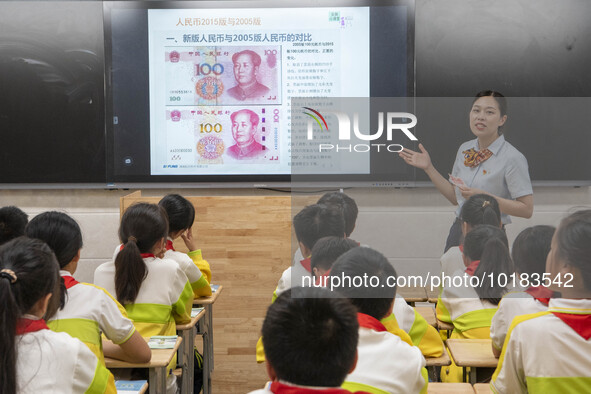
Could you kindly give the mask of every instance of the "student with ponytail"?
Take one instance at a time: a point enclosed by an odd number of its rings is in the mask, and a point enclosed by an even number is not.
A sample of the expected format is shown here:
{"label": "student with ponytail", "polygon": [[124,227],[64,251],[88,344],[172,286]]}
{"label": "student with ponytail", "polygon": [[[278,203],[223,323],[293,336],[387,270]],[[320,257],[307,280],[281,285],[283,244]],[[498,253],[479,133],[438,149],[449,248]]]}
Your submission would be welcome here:
{"label": "student with ponytail", "polygon": [[552,239],[551,248],[546,263],[546,271],[550,276],[549,290],[562,293],[560,298],[550,298],[547,311],[518,316],[511,323],[491,385],[492,392],[500,393],[591,393],[591,210],[583,210],[574,213],[562,220]]}
{"label": "student with ponytail", "polygon": [[51,296],[59,292],[59,266],[50,248],[41,241],[20,237],[9,242],[0,248],[0,297],[2,304],[0,311],[0,392],[4,394],[57,392],[64,393],[114,393],[113,377],[88,348],[81,342],[65,333],[57,333],[49,330],[42,316],[50,316],[57,309],[58,299]]}
{"label": "student with ponytail", "polygon": [[[504,231],[498,227],[487,225],[479,225],[466,235],[464,243],[463,254],[465,269],[451,274],[451,283],[445,283],[437,303],[436,311],[438,320],[450,322],[455,326],[450,338],[479,339],[489,339],[491,322],[500,301],[504,294],[508,291],[506,286],[502,286],[505,277],[510,285],[510,278],[514,271],[508,248],[508,241]],[[451,366],[442,368],[441,379],[445,382],[461,382],[463,371],[452,362]]]}
{"label": "student with ponytail", "polygon": [[458,270],[464,270],[464,265],[462,256],[463,240],[468,232],[478,225],[486,224],[498,227],[502,227],[501,214],[498,203],[495,197],[487,194],[477,194],[470,197],[462,206],[459,218],[461,233],[461,241],[459,246],[453,246],[448,249],[440,259],[443,273],[450,274]]}
{"label": "student with ponytail", "polygon": [[[182,324],[189,323],[193,297],[193,291],[187,277],[176,262],[163,258],[168,230],[168,221],[165,211],[156,204],[138,203],[128,208],[122,216],[119,232],[119,237],[122,243],[120,250],[114,261],[103,264],[95,271],[94,282],[116,296],[117,300],[123,305],[142,337],[149,337],[157,335],[176,335],[176,323]],[[176,390],[175,375],[168,374],[167,391],[173,394]],[[176,364],[176,356],[170,363],[169,370]]]}
{"label": "student with ponytail", "polygon": [[79,226],[74,219],[62,212],[50,211],[36,216],[28,224],[25,231],[28,237],[42,240],[53,250],[60,266],[60,284],[65,287],[60,300],[61,309],[47,322],[51,330],[58,332],[65,332],[85,343],[104,365],[103,344],[100,337],[102,332],[111,342],[105,342],[104,353],[109,357],[140,363],[148,362],[151,357],[151,352],[147,344],[136,330],[126,311],[106,290],[88,283],[78,283],[73,276],[77,267],[82,246],[82,234]]}

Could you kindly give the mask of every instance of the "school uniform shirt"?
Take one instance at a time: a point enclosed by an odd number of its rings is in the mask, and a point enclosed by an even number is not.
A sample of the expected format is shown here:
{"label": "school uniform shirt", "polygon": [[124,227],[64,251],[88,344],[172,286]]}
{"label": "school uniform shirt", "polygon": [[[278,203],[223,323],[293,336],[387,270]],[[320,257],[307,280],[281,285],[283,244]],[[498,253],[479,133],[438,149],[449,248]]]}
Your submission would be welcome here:
{"label": "school uniform shirt", "polygon": [[303,277],[309,277],[312,275],[311,264],[311,258],[306,258],[298,261],[284,271],[272,296],[272,304],[276,299],[277,297],[287,290],[293,287],[298,287],[302,286]]}
{"label": "school uniform shirt", "polygon": [[[464,165],[464,156],[463,151],[473,148],[477,151],[479,150],[477,138],[464,143],[459,147],[451,174],[455,177],[461,178],[468,187],[480,189],[499,197],[512,200],[525,196],[533,194],[526,157],[500,135],[488,148],[492,153],[491,157],[475,167],[468,167]],[[460,188],[454,187],[458,205],[455,216],[459,217],[463,203],[467,200],[462,196]],[[501,213],[501,219],[503,224],[511,223],[511,219],[507,214]]]}
{"label": "school uniform shirt", "polygon": [[444,253],[440,259],[442,273],[448,275],[453,273],[459,270],[464,270],[465,268],[461,248],[458,246],[453,246]]}
{"label": "school uniform shirt", "polygon": [[398,336],[397,328],[401,329],[404,333],[408,334],[410,341],[409,345],[417,346],[425,357],[440,357],[443,353],[444,347],[443,342],[437,331],[433,326],[429,325],[426,321],[414,308],[407,304],[403,297],[396,295],[392,314],[380,321],[390,332]]}
{"label": "school uniform shirt", "polygon": [[273,382],[268,382],[263,390],[261,389],[250,392],[249,394],[267,394],[271,393],[276,394],[368,394],[365,392],[358,392],[352,393],[349,391],[339,387],[316,387],[296,385],[283,381],[277,381]]}
{"label": "school uniform shirt", "polygon": [[[166,244],[166,251],[164,257],[177,262],[187,277],[192,287],[195,298],[212,295],[210,284],[211,278],[211,270],[208,262],[202,258],[201,250],[192,251],[187,254],[176,251],[173,246],[172,240],[169,237]],[[124,245],[119,245],[115,250],[113,254],[113,261],[115,261],[117,255],[123,246]]]}
{"label": "school uniform shirt", "polygon": [[43,320],[26,315],[29,319],[19,319],[17,326],[17,335],[15,339],[17,350],[16,368],[17,372],[17,393],[22,394],[51,393],[116,393],[113,376],[86,346],[80,341],[65,333],[59,333],[49,330]]}
{"label": "school uniform shirt", "polygon": [[58,311],[47,323],[51,330],[57,332],[64,332],[86,344],[104,366],[104,357],[102,347],[101,332],[116,345],[126,342],[136,331],[132,321],[128,318],[125,309],[105,289],[86,283],[79,283],[71,276],[70,272],[61,270],[60,274],[64,280],[67,290],[66,302],[64,308]]}
{"label": "school uniform shirt", "polygon": [[[166,251],[163,257],[177,262],[187,277],[191,285],[193,292],[195,298],[212,295],[210,284],[205,276],[191,257],[184,253],[175,250],[172,243],[172,240],[168,239],[166,246]],[[200,258],[201,255],[201,251],[198,250]],[[204,261],[206,260],[200,259]],[[209,266],[210,265],[205,262]]]}
{"label": "school uniform shirt", "polygon": [[351,391],[366,391],[370,393],[386,394],[405,393],[415,393],[426,392],[427,388],[426,379],[426,373],[423,368],[426,364],[425,360],[418,348],[405,343],[398,337],[388,332],[382,323],[370,316],[359,312],[358,316],[359,324],[358,361],[354,371],[347,376],[342,387]]}
{"label": "school uniform shirt", "polygon": [[591,393],[591,299],[568,299],[554,298],[549,300],[548,311],[515,317],[511,325],[490,387],[494,393]]}
{"label": "school uniform shirt", "polygon": [[542,287],[532,287],[525,291],[508,293],[502,298],[497,311],[493,317],[490,329],[490,335],[493,345],[496,349],[501,350],[507,334],[510,325],[514,318],[521,315],[536,313],[546,311],[548,308],[549,299],[554,295],[552,291]]}

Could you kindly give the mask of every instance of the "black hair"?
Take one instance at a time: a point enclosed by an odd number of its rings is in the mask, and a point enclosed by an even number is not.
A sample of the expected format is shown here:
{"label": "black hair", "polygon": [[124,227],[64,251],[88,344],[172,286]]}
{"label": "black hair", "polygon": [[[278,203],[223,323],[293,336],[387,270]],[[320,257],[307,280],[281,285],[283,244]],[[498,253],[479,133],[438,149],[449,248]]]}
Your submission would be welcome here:
{"label": "black hair", "polygon": [[168,222],[165,210],[158,205],[146,203],[138,203],[129,207],[123,214],[119,230],[119,237],[124,246],[122,250],[117,254],[115,261],[115,287],[117,300],[123,305],[133,303],[137,297],[142,283],[147,274],[147,268],[140,253],[147,253],[151,252],[156,242],[168,236]]}
{"label": "black hair", "polygon": [[[17,355],[15,335],[18,319],[31,310],[37,302],[48,294],[56,293],[59,275],[59,266],[50,248],[41,241],[20,237],[12,240],[0,247],[0,298],[2,302],[2,308],[0,308],[0,392],[4,394],[15,394],[17,390],[17,373],[16,369]],[[55,302],[51,300],[45,317],[50,317],[56,310]]]}
{"label": "black hair", "polygon": [[159,201],[158,205],[164,208],[167,214],[169,223],[169,234],[184,230],[190,229],[193,225],[195,217],[195,209],[192,203],[180,195],[176,194],[168,194]]}
{"label": "black hair", "polygon": [[28,221],[28,216],[19,208],[15,206],[0,207],[0,245],[1,245],[17,237],[24,235],[24,231]]}
{"label": "black hair", "polygon": [[[330,275],[330,281],[332,288],[351,300],[360,312],[371,316],[379,320],[385,317],[393,303],[396,293],[396,271],[383,254],[372,249],[364,247],[357,247],[340,256],[333,265]],[[368,278],[361,282],[362,278]]]}
{"label": "black hair", "polygon": [[249,55],[254,66],[260,66],[262,60],[259,54],[251,50],[242,50],[244,51],[237,52],[232,55],[232,63],[236,63],[238,57],[242,55]]}
{"label": "black hair", "polygon": [[501,225],[501,214],[498,202],[495,197],[485,194],[475,194],[465,201],[460,212],[460,219],[473,227],[477,225],[485,224],[500,227]]}
{"label": "black hair", "polygon": [[318,204],[333,205],[339,206],[342,210],[345,223],[345,236],[349,238],[355,227],[358,214],[358,207],[354,199],[341,192],[328,192],[321,197],[317,202]]}
{"label": "black hair", "polygon": [[[25,230],[26,235],[30,238],[34,238],[39,239],[46,243],[53,251],[61,268],[69,264],[76,256],[78,252],[83,246],[82,234],[79,226],[76,221],[65,213],[54,211],[48,211],[40,214],[34,217],[28,224]],[[67,291],[63,279],[60,279],[61,290],[59,295],[60,307],[63,308],[65,304]]]}
{"label": "black hair", "polygon": [[354,240],[347,238],[331,236],[332,237],[324,237],[318,240],[312,250],[311,263],[311,268],[321,268],[325,270],[329,270],[337,259],[343,254],[351,249],[360,246]]}
{"label": "black hair", "polygon": [[355,309],[348,300],[337,297],[328,290],[320,288],[299,288],[297,293],[306,297],[293,297],[291,289],[281,294],[268,309],[262,328],[262,339],[266,358],[274,370],[279,379],[302,386],[333,387],[341,386],[355,362],[358,342],[358,323]]}
{"label": "black hair", "polygon": [[562,220],[556,232],[557,249],[556,252],[558,257],[564,260],[566,264],[578,269],[582,277],[584,285],[587,290],[591,290],[591,209],[576,211]]}
{"label": "black hair", "polygon": [[[491,90],[482,90],[476,94],[472,104],[474,104],[479,98],[484,97],[493,97],[498,105],[499,106],[500,116],[501,118],[507,114],[507,101],[504,95],[497,91]],[[503,133],[502,129],[503,125],[498,128],[498,135],[502,135]]]}
{"label": "black hair", "polygon": [[555,227],[546,225],[539,225],[524,229],[516,238],[512,246],[511,256],[517,273],[522,274],[527,274],[531,277],[535,272],[541,276],[546,272],[546,260],[551,248],[551,241],[555,231]]}
{"label": "black hair", "polygon": [[333,206],[329,206],[321,204],[307,206],[303,209],[294,217],[293,222],[294,229],[298,241],[311,250],[319,239],[323,237],[330,236],[344,237],[345,231],[344,219],[341,210]]}
{"label": "black hair", "polygon": [[[499,286],[499,279],[504,275],[508,278],[514,271],[513,264],[509,253],[508,242],[505,232],[498,227],[489,225],[478,225],[465,236],[463,254],[472,261],[480,261],[476,270],[474,276],[480,278],[479,285],[475,290],[480,299],[489,301],[497,306],[502,297],[507,291],[506,287]],[[492,273],[493,280],[489,279]]]}

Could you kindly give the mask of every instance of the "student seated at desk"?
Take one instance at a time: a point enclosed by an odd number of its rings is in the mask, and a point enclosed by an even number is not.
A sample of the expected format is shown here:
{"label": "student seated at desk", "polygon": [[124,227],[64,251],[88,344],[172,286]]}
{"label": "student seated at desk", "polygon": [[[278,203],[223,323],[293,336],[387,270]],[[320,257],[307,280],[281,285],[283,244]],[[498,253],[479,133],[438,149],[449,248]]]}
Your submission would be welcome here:
{"label": "student seated at desk", "polygon": [[59,305],[59,298],[52,295],[59,294],[59,266],[50,248],[41,241],[20,237],[9,242],[0,248],[0,298],[3,304],[0,310],[0,392],[4,394],[57,392],[64,393],[115,393],[113,376],[87,347],[81,342],[65,333],[57,333],[49,330],[42,316],[50,317]]}
{"label": "student seated at desk", "polygon": [[[501,215],[500,209],[497,200],[492,196],[485,194],[475,194],[468,199],[462,206],[458,220],[461,222],[462,243],[467,233],[477,226],[484,224],[495,226],[502,228]],[[464,269],[464,264],[462,256],[463,245],[458,246],[453,246],[448,249],[440,259],[442,272],[447,275],[452,275],[455,271]]]}
{"label": "student seated at desk", "polygon": [[[349,299],[357,309],[359,325],[358,361],[356,367],[346,378],[343,387],[352,390],[359,390],[377,394],[394,393],[418,393],[427,391],[427,374],[425,368],[426,362],[419,349],[402,341],[400,337],[389,332],[380,320],[392,313],[396,288],[389,281],[397,276],[394,268],[382,254],[370,248],[357,247],[340,256],[333,266],[330,275],[331,288]],[[355,285],[359,279],[370,278],[371,285],[363,286]]]}
{"label": "student seated at desk", "polygon": [[43,240],[54,251],[60,267],[62,291],[55,295],[60,301],[60,308],[48,322],[50,329],[57,332],[65,332],[85,343],[104,365],[104,358],[101,333],[113,342],[103,349],[107,356],[132,362],[150,362],[151,352],[146,342],[135,329],[124,308],[105,290],[91,284],[77,282],[73,276],[77,268],[83,242],[80,228],[74,219],[62,212],[50,211],[35,216],[26,227],[27,237]]}
{"label": "student seated at desk", "polygon": [[[541,225],[527,228],[520,233],[514,241],[511,254],[518,280],[517,284],[522,283],[542,284],[545,271],[547,257],[550,251],[551,241],[555,230],[553,226]],[[555,296],[553,292],[546,287],[540,286],[532,286],[522,291],[510,292],[503,297],[493,318],[490,330],[494,356],[499,357],[510,324],[516,316],[539,312],[547,310],[549,299]]]}
{"label": "student seated at desk", "polygon": [[[411,345],[417,346],[425,357],[438,357],[442,355],[444,350],[444,345],[436,329],[427,323],[423,317],[413,308],[407,304],[403,298],[397,294],[395,298],[393,313],[381,320],[382,324],[392,333],[399,336],[404,341]],[[316,282],[320,281],[321,285],[325,287],[326,278],[330,272],[334,263],[342,254],[355,247],[358,247],[358,243],[348,238],[332,237],[326,237],[319,240],[312,250],[311,263],[312,273]]]}
{"label": "student seated at desk", "polygon": [[16,206],[8,206],[0,208],[0,245],[20,236],[24,235],[25,228],[28,222],[28,215]]}
{"label": "student seated at desk", "polygon": [[[195,217],[195,208],[188,200],[177,194],[168,194],[159,201],[158,205],[164,208],[168,216],[169,224],[168,238],[166,244],[166,251],[164,258],[171,259],[177,262],[181,267],[188,278],[193,290],[195,298],[212,295],[210,286],[211,280],[211,269],[209,263],[203,259],[201,250],[197,246],[196,240],[193,237],[192,228]],[[174,250],[173,241],[181,236],[189,252],[187,254]]]}
{"label": "student seated at desk", "polygon": [[[138,203],[128,208],[123,215],[119,230],[119,237],[123,245],[115,260],[101,265],[95,271],[94,282],[116,296],[117,300],[123,305],[143,338],[158,335],[176,335],[176,323],[183,324],[189,323],[193,298],[193,291],[187,277],[176,262],[161,258],[165,251],[166,238],[168,230],[168,221],[164,209],[154,204]],[[173,394],[176,390],[175,375],[169,374],[167,381],[167,392]],[[176,365],[176,356],[171,362],[170,369]]]}
{"label": "student seated at desk", "polygon": [[493,376],[491,389],[497,393],[591,393],[591,210],[583,210],[574,213],[562,220],[552,239],[551,250],[547,258],[546,269],[552,279],[550,290],[562,293],[560,298],[550,298],[547,311],[515,317],[511,324],[502,351],[498,366]]}
{"label": "student seated at desk", "polygon": [[[491,322],[502,296],[507,292],[507,288],[499,286],[499,280],[504,276],[508,278],[514,271],[508,248],[508,242],[504,231],[497,227],[488,225],[480,225],[467,234],[464,243],[463,256],[466,267],[465,271],[456,271],[452,276],[451,283],[446,283],[440,294],[436,309],[438,320],[453,323],[454,329],[450,338],[478,339],[489,339]],[[462,370],[452,362],[452,366],[442,368],[441,376],[442,382],[462,382]],[[456,286],[452,285],[456,278]]]}
{"label": "student seated at desk", "polygon": [[[271,380],[265,388],[251,392],[253,394],[276,393],[325,394],[346,394],[350,392],[340,387],[348,373],[355,368],[357,357],[358,325],[355,309],[347,299],[337,298],[334,294],[323,288],[295,288],[284,291],[268,309],[262,328],[262,335],[267,361],[266,366],[268,375]],[[301,297],[292,296],[292,291],[297,291]]]}

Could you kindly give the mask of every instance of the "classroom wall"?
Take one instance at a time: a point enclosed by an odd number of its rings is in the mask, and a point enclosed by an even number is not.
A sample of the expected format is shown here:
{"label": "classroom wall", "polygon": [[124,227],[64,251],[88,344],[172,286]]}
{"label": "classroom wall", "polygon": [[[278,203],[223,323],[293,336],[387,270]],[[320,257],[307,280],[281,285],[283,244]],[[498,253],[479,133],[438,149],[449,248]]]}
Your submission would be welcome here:
{"label": "classroom wall", "polygon": [[[353,233],[353,238],[384,253],[394,265],[400,275],[439,273],[439,258],[442,252],[449,227],[454,217],[454,208],[433,188],[400,189],[360,188],[345,191],[357,201],[360,211],[357,227]],[[79,280],[91,281],[95,267],[111,258],[114,249],[118,242],[117,233],[119,218],[119,199],[134,190],[1,190],[0,195],[0,206],[18,205],[31,216],[47,210],[62,210],[75,218],[81,226],[84,238],[81,262],[76,275]],[[535,208],[533,217],[528,220],[516,218],[507,228],[510,243],[523,228],[537,224],[549,224],[556,225],[568,210],[580,205],[591,208],[591,187],[575,188],[534,188]],[[148,189],[143,191],[143,196],[160,196],[172,191],[191,196],[212,195],[278,195],[275,191],[244,189]],[[215,261],[212,265],[215,272]]]}

